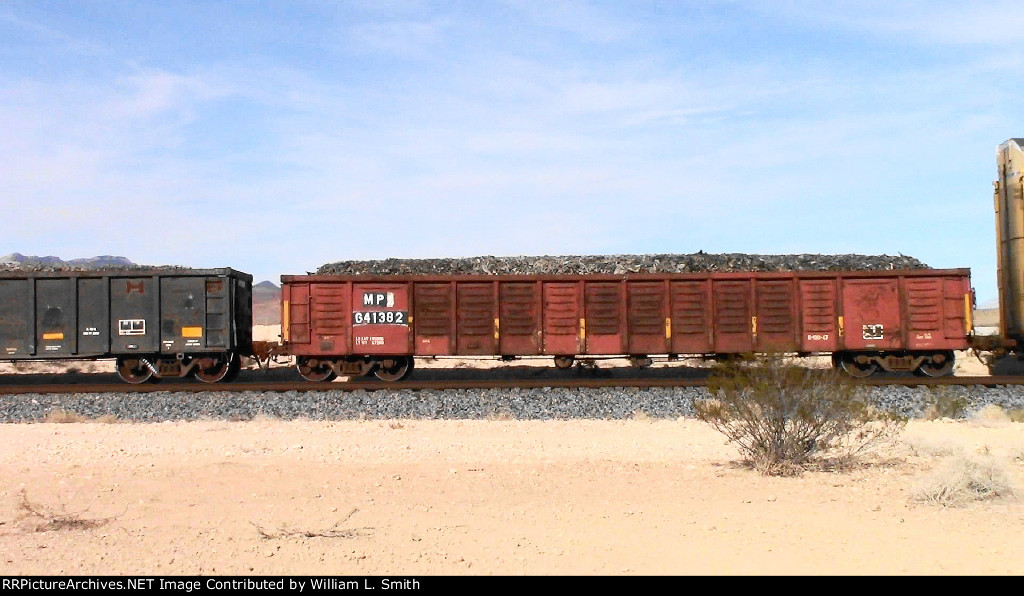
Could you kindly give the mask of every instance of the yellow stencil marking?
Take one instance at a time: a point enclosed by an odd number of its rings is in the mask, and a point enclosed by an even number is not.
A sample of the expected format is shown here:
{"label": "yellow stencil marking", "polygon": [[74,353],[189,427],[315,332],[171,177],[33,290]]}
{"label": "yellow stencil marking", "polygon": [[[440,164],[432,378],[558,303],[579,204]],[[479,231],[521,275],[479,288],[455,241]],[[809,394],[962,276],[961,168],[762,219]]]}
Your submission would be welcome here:
{"label": "yellow stencil marking", "polygon": [[290,338],[290,316],[289,301],[283,301],[282,316],[283,317],[282,324],[282,339],[284,342],[288,342]]}
{"label": "yellow stencil marking", "polygon": [[964,295],[965,315],[965,332],[969,335],[973,328],[973,315],[971,305],[971,295],[968,293]]}

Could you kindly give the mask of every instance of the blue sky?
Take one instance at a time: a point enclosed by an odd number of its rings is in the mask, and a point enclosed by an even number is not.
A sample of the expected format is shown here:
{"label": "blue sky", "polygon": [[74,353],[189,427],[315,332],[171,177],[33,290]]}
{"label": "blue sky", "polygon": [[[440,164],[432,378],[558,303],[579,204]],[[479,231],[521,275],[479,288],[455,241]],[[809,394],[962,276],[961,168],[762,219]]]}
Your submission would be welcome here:
{"label": "blue sky", "polygon": [[116,253],[141,263],[238,268],[270,281],[344,259],[502,255],[724,252],[907,254],[941,268],[971,267],[980,303],[996,298],[992,188],[997,144],[1024,135],[1024,35],[1017,2],[414,2],[46,2],[0,1],[0,195],[6,216],[0,222],[0,251],[74,258]]}

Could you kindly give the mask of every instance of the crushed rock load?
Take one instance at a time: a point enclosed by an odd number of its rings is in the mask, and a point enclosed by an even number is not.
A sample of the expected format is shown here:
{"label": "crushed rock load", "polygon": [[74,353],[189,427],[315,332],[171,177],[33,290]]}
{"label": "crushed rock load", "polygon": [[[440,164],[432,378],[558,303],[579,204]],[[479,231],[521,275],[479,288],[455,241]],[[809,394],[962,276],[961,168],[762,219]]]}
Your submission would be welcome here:
{"label": "crushed rock load", "polygon": [[89,266],[56,265],[32,263],[34,264],[0,263],[0,273],[9,272],[38,272],[42,273],[53,272],[118,272],[125,271],[136,272],[140,271],[169,272],[176,272],[192,270],[190,267],[171,265],[154,266],[144,265],[111,265]]}
{"label": "crushed rock load", "polygon": [[711,254],[700,252],[692,254],[566,256],[526,256],[504,257],[484,256],[464,258],[406,259],[391,258],[383,260],[343,261],[326,264],[318,268],[317,273],[328,275],[437,275],[460,274],[510,275],[559,275],[752,271],[831,271],[854,270],[896,270],[929,268],[916,258],[905,256],[844,254],[838,255],[805,254],[789,255]]}
{"label": "crushed rock load", "polygon": [[0,272],[58,272],[101,271],[105,272],[120,271],[178,271],[191,269],[187,267],[173,265],[165,265],[157,266],[137,264],[123,256],[105,255],[93,257],[72,259],[67,261],[55,256],[27,256],[16,252],[0,257]]}

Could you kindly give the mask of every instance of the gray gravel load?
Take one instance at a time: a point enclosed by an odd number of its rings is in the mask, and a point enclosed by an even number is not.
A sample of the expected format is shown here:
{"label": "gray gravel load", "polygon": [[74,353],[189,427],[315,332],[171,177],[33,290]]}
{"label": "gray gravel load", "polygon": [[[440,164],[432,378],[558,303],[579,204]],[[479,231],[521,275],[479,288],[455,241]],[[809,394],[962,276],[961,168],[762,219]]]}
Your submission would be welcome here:
{"label": "gray gravel load", "polygon": [[[542,388],[536,389],[517,388],[513,389],[422,391],[402,390],[359,391],[260,392],[130,393],[44,395],[36,394],[0,396],[0,423],[41,422],[52,412],[69,412],[92,419],[110,415],[121,421],[155,422],[205,419],[246,420],[261,416],[283,419],[343,420],[366,419],[626,419],[640,415],[660,419],[670,419],[694,416],[693,401],[710,396],[705,388],[617,388],[595,389]],[[962,398],[966,406],[961,414],[968,417],[990,403],[1008,410],[1024,408],[1024,388],[1005,386],[990,387],[974,386],[941,388],[944,398]],[[880,408],[911,417],[919,417],[929,405],[936,403],[938,394],[926,387],[882,386],[873,389],[872,398]]]}
{"label": "gray gravel load", "polygon": [[699,252],[690,254],[563,256],[519,256],[503,257],[485,256],[462,258],[406,259],[389,258],[384,260],[342,261],[323,265],[316,270],[318,274],[341,275],[437,275],[460,274],[509,275],[558,275],[753,271],[816,271],[921,269],[929,267],[916,258],[905,256],[847,254],[843,255],[802,254],[786,255],[714,254]]}
{"label": "gray gravel load", "polygon": [[123,256],[104,255],[93,257],[72,259],[67,261],[55,256],[28,256],[18,253],[11,253],[0,258],[0,272],[6,271],[13,272],[50,272],[95,271],[111,272],[124,271],[181,271],[189,268],[175,265],[166,265],[156,266],[136,264]]}
{"label": "gray gravel load", "polygon": [[42,263],[23,264],[13,263],[0,263],[0,273],[8,272],[15,273],[27,272],[38,273],[87,272],[98,272],[111,273],[126,272],[135,273],[139,272],[170,273],[177,273],[192,270],[190,267],[165,265],[159,266],[137,265],[105,265],[89,266],[67,265],[54,265]]}

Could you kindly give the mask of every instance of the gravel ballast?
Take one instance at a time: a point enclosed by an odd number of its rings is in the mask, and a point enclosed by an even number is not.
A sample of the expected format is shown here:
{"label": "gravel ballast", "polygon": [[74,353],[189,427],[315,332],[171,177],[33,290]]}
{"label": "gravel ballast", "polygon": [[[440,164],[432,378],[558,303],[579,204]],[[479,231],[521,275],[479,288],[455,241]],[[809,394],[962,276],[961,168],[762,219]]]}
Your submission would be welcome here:
{"label": "gravel ballast", "polygon": [[[709,396],[705,388],[637,388],[601,389],[532,388],[526,389],[452,390],[421,390],[270,392],[126,393],[49,395],[33,394],[11,395],[0,398],[0,423],[41,422],[52,412],[70,412],[89,419],[110,415],[120,421],[156,422],[209,419],[248,420],[257,417],[322,420],[383,419],[511,419],[534,420],[565,419],[627,419],[639,416],[664,419],[694,416],[693,401]],[[988,388],[982,386],[929,388],[894,386],[872,388],[872,397],[881,408],[914,418],[919,416],[942,394],[944,398],[961,398],[968,404],[963,415],[969,416],[990,403],[1008,410],[1024,408],[1024,388],[1007,386]]]}

